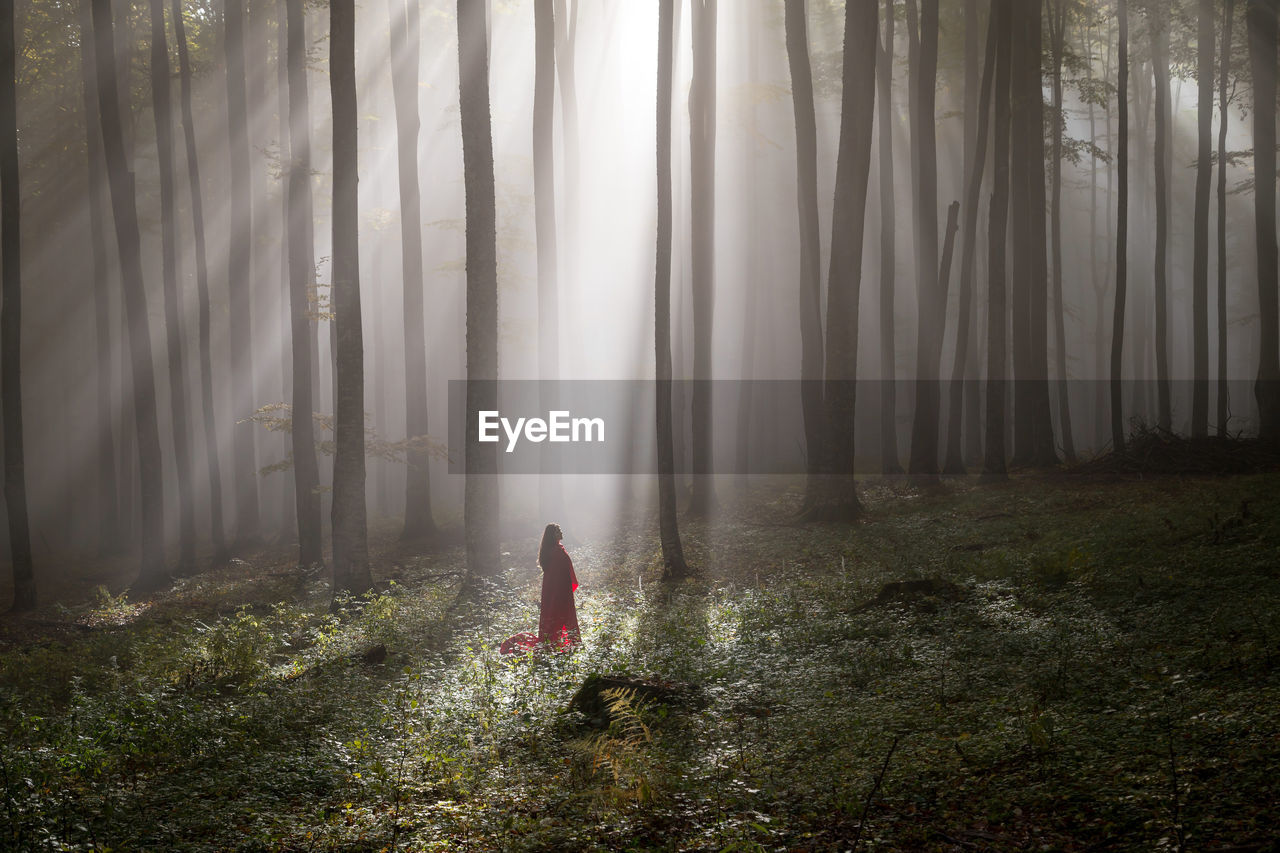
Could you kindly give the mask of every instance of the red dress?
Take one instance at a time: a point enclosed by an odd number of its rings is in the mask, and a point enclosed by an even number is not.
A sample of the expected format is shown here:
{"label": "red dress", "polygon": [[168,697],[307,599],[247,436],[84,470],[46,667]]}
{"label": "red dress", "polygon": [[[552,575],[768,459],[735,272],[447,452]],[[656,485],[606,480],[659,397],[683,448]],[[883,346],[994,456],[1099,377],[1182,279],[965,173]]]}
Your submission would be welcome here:
{"label": "red dress", "polygon": [[515,654],[527,652],[544,642],[561,651],[569,649],[580,640],[579,628],[573,594],[579,585],[570,559],[562,544],[557,543],[550,558],[542,568],[543,575],[538,634],[524,632],[513,635],[500,645],[500,653],[505,654]]}

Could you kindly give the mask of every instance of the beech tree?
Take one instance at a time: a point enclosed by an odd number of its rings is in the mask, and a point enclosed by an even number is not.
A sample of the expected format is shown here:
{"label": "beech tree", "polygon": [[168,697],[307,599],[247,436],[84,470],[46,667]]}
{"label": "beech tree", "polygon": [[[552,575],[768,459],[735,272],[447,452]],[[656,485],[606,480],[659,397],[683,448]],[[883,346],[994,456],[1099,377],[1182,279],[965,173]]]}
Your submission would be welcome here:
{"label": "beech tree", "polygon": [[1255,394],[1261,419],[1260,434],[1263,441],[1280,444],[1280,296],[1277,285],[1280,280],[1280,251],[1276,236],[1276,109],[1277,41],[1280,34],[1277,18],[1280,13],[1280,0],[1248,0],[1247,18],[1250,65],[1254,87],[1253,136],[1255,159],[1255,222],[1257,246],[1258,301],[1260,316],[1259,363],[1255,385]]}

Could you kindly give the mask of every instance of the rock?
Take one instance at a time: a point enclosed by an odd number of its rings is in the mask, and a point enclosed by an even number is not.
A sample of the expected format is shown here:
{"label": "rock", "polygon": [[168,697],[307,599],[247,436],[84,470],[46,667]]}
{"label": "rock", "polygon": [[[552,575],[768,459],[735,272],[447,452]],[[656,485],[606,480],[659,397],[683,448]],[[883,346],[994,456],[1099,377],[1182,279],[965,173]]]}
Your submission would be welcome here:
{"label": "rock", "polygon": [[695,704],[699,701],[699,691],[695,685],[651,677],[645,678],[616,674],[605,675],[594,673],[589,675],[570,701],[568,709],[581,711],[586,718],[587,724],[596,728],[605,728],[610,724],[609,701],[604,694],[611,690],[624,690],[633,692],[635,701],[641,703],[661,703],[670,705]]}

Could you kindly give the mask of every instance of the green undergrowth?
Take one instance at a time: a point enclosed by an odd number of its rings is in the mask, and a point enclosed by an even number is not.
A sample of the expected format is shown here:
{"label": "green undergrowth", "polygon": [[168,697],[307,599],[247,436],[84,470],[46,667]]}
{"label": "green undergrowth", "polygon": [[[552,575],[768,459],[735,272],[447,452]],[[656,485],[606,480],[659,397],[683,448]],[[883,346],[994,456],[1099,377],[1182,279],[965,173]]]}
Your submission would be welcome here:
{"label": "green undergrowth", "polygon": [[[573,544],[584,643],[574,653],[503,657],[495,647],[505,636],[537,625],[537,570],[515,569],[483,604],[457,603],[458,553],[375,566],[384,590],[331,613],[326,586],[271,558],[187,580],[152,602],[106,593],[55,617],[84,627],[8,647],[0,657],[0,721],[7,745],[0,760],[0,848],[27,850],[836,850],[1268,849],[1280,820],[1280,675],[1280,492],[1274,475],[1250,478],[1112,483],[1024,479],[995,489],[957,485],[925,493],[879,485],[867,489],[867,519],[850,526],[793,526],[797,495],[773,484],[745,487],[716,525],[685,523],[686,550],[702,573],[682,585],[660,585],[655,539],[642,524],[605,541]],[[613,724],[597,732],[567,705],[576,688],[595,671],[691,684],[682,702],[663,705],[624,691],[608,695]],[[887,583],[915,580],[909,594],[880,594]]]}

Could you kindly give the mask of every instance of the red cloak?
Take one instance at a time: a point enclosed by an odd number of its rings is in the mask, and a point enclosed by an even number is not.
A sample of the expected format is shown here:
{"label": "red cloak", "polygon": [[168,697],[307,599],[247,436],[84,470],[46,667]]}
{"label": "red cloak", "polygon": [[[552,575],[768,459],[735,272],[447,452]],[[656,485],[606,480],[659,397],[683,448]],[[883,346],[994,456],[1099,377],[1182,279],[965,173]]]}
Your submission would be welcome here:
{"label": "red cloak", "polygon": [[512,636],[500,645],[501,654],[516,654],[532,650],[541,642],[547,643],[557,650],[566,650],[580,641],[579,628],[573,594],[579,585],[570,559],[562,544],[557,543],[546,565],[542,566],[543,575],[538,633],[524,632]]}

